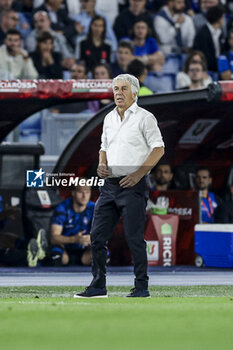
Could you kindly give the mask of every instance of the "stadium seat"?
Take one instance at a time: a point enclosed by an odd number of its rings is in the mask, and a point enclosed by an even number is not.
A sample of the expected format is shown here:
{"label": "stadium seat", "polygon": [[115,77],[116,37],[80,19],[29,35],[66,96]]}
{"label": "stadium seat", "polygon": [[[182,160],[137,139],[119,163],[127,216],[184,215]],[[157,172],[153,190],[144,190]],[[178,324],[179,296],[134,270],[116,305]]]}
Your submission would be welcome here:
{"label": "stadium seat", "polygon": [[162,73],[165,74],[177,74],[181,69],[182,63],[182,59],[181,55],[178,55],[172,54],[168,56],[167,55],[165,62],[165,63],[162,68]]}
{"label": "stadium seat", "polygon": [[175,74],[159,74],[155,72],[150,72],[147,77],[145,81],[145,85],[151,90],[154,92],[169,92],[174,90],[175,84]]}
{"label": "stadium seat", "polygon": [[40,141],[41,131],[41,113],[39,112],[34,114],[29,118],[22,122],[19,126],[19,142],[28,143],[36,143]]}
{"label": "stadium seat", "polygon": [[[45,155],[60,155],[64,148],[81,127],[94,115],[90,112],[76,113],[77,114],[69,113],[70,114],[65,113],[55,114],[48,110],[44,110],[43,113],[42,123],[41,140],[45,147]],[[53,137],[50,136],[53,135]]]}
{"label": "stadium seat", "polygon": [[194,187],[194,178],[196,173],[197,167],[197,165],[193,162],[186,162],[176,168],[175,171],[173,181],[176,189],[182,190],[186,190],[193,189]]}

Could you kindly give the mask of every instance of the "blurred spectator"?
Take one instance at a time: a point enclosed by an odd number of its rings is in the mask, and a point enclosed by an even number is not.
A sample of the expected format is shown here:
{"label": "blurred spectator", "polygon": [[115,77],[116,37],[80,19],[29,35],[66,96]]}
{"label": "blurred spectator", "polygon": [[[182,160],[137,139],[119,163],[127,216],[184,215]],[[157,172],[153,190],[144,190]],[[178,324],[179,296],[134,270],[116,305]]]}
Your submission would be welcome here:
{"label": "blurred spectator", "polygon": [[176,89],[182,89],[187,88],[190,86],[191,82],[190,78],[188,74],[188,70],[190,65],[190,63],[202,63],[205,68],[204,73],[203,72],[204,76],[203,83],[205,88],[206,87],[212,82],[212,78],[207,74],[207,64],[205,56],[201,51],[195,51],[191,52],[187,57],[184,67],[184,71],[183,72],[179,72],[176,77]]}
{"label": "blurred spectator", "polygon": [[191,82],[189,86],[188,87],[189,90],[192,90],[204,88],[204,75],[206,71],[206,68],[202,62],[191,62],[188,69],[188,75],[190,79]]}
{"label": "blurred spectator", "polygon": [[155,17],[154,22],[155,30],[157,34],[159,40],[160,48],[164,55],[168,55],[173,53],[177,54],[186,53],[192,47],[195,34],[195,30],[192,18],[184,13],[185,4],[185,0],[168,0],[167,5],[160,10]]}
{"label": "blurred spectator", "polygon": [[21,36],[23,39],[27,37],[31,30],[29,23],[25,16],[20,12],[19,13],[15,7],[16,4],[17,6],[17,2],[12,2],[15,0],[0,0],[0,15],[1,17],[1,13],[6,10],[6,11],[11,10],[16,10],[18,13],[18,21],[16,29],[20,32]]}
{"label": "blurred spectator", "polygon": [[166,191],[170,188],[171,182],[173,178],[173,172],[171,164],[165,161],[161,161],[156,167],[152,169],[150,176],[150,182],[149,186],[152,191]]}
{"label": "blurred spectator", "polygon": [[[117,51],[117,41],[110,22],[108,18],[104,16],[100,12],[96,11],[95,6],[96,8],[96,0],[80,0],[81,4],[81,9],[79,13],[73,17],[73,18],[77,24],[75,25],[78,29],[79,34],[85,35],[86,36],[88,32],[91,21],[96,15],[100,16],[104,18],[106,23],[106,41],[107,39],[111,43],[113,51]],[[112,7],[112,2],[111,5]]]}
{"label": "blurred spectator", "polygon": [[109,65],[104,63],[100,63],[95,66],[92,73],[93,77],[93,79],[108,79],[106,80],[112,79],[112,74],[111,69]]}
{"label": "blurred spectator", "polygon": [[223,203],[218,206],[215,212],[215,222],[218,223],[229,223],[233,224],[233,180],[231,184],[229,187],[229,192],[224,199]]}
{"label": "blurred spectator", "polygon": [[45,2],[40,6],[34,10],[34,13],[39,11],[43,11],[47,12],[51,22],[51,26],[53,30],[60,33],[64,35],[71,46],[74,47],[75,43],[76,37],[79,34],[77,24],[71,19],[69,17],[67,8],[63,5],[63,0],[45,0]]}
{"label": "blurred spectator", "polygon": [[61,54],[57,52],[54,52],[54,46],[53,44],[54,40],[52,35],[48,32],[42,32],[37,38],[37,43],[36,50],[31,53],[31,57],[36,68],[39,74],[39,79],[62,79],[63,75],[62,72],[62,68],[60,63],[61,61]]}
{"label": "blurred spectator", "polygon": [[70,48],[64,35],[55,31],[51,27],[51,22],[48,16],[48,13],[44,11],[39,11],[34,14],[33,20],[34,19],[34,29],[26,39],[26,47],[29,52],[33,52],[35,50],[37,37],[43,32],[49,32],[53,36],[54,44],[54,52],[57,52],[61,54],[63,59],[61,63],[65,69],[72,69],[72,67],[75,63],[74,55],[71,48]]}
{"label": "blurred spectator", "polygon": [[220,1],[218,0],[200,0],[200,12],[196,14],[195,15],[193,18],[194,26],[195,24],[196,33],[198,33],[201,28],[206,24],[207,24],[206,14],[208,10],[212,7],[216,6],[220,4]]}
{"label": "blurred spectator", "polygon": [[158,45],[153,37],[151,37],[151,32],[149,28],[147,23],[143,20],[136,20],[133,26],[132,31],[130,37],[133,41],[134,49],[134,54],[138,59],[143,61],[149,68],[150,70],[155,71],[161,71],[164,63],[164,58],[163,54],[159,50]]}
{"label": "blurred spectator", "polygon": [[[207,64],[209,71],[214,72],[218,72],[217,63],[217,59],[221,53],[223,49],[222,32],[222,28],[224,20],[224,11],[223,6],[219,5],[217,6],[211,7],[208,11],[206,15],[207,22],[196,35],[194,42],[193,48],[196,50],[200,50],[204,53],[207,60]],[[212,76],[216,79],[218,77]]]}
{"label": "blurred spectator", "polygon": [[5,40],[5,45],[0,46],[0,75],[1,79],[35,79],[39,76],[37,72],[30,57],[29,58],[28,52],[22,49],[22,44],[21,35],[19,31],[12,29],[7,32]]}
{"label": "blurred spectator", "polygon": [[201,205],[202,223],[214,223],[214,214],[216,209],[221,202],[219,198],[212,192],[208,191],[212,183],[212,176],[211,172],[208,168],[204,167],[201,167],[197,170],[195,179],[196,185],[197,190],[201,191]]}
{"label": "blurred spectator", "polygon": [[18,14],[16,11],[12,10],[4,10],[3,12],[2,10],[0,21],[0,45],[2,45],[4,41],[7,31],[11,29],[16,29],[18,22]]}
{"label": "blurred spectator", "polygon": [[87,70],[85,63],[86,62],[81,61],[77,61],[71,71],[71,79],[76,79],[74,80],[82,79],[86,79],[88,78],[87,73],[88,73]]}
{"label": "blurred spectator", "polygon": [[111,25],[112,27],[115,20],[115,19],[119,13],[118,2],[120,1],[116,0],[111,0],[111,6],[109,6],[109,0],[97,0],[96,3],[96,9],[98,13],[102,13],[101,14],[109,19]]}
{"label": "blurred spectator", "polygon": [[146,9],[146,0],[129,0],[129,8],[122,11],[118,16],[115,21],[114,26],[114,30],[116,34],[118,40],[125,37],[128,37],[131,30],[135,21],[140,19],[145,21],[146,23],[147,21],[148,26],[151,30],[153,36],[155,35],[153,27],[153,23],[152,18],[150,14]]}
{"label": "blurred spectator", "polygon": [[147,76],[148,72],[146,65],[141,61],[137,59],[136,59],[132,61],[131,62],[128,67],[128,73],[133,75],[138,78],[140,85],[138,96],[151,95],[154,93],[148,88],[144,85],[144,82]]}
{"label": "blurred spectator", "polygon": [[[102,63],[100,63],[95,66],[92,72],[93,79],[108,79],[106,80],[112,79],[112,75],[110,66],[106,64]],[[111,100],[107,99],[102,99],[104,100],[89,101],[88,104],[88,109],[95,113],[100,109],[112,102]]]}
{"label": "blurred spectator", "polygon": [[[64,0],[63,3],[64,8],[66,9],[70,18],[76,13],[78,13],[80,9],[80,0]],[[44,0],[33,0],[33,5],[34,9],[40,6],[44,3]]]}
{"label": "blurred spectator", "polygon": [[120,74],[123,74],[128,72],[128,66],[130,62],[134,59],[133,51],[134,51],[132,44],[128,41],[121,41],[118,46],[116,61],[116,62],[110,64],[112,72],[112,74],[113,78]]}
{"label": "blurred spectator", "polygon": [[111,46],[106,41],[106,23],[103,17],[99,16],[95,16],[92,20],[90,25],[88,34],[86,39],[78,40],[76,46],[75,55],[76,59],[80,59],[85,61],[87,66],[88,70],[92,70],[98,63],[109,63],[111,56]]}
{"label": "blurred spectator", "polygon": [[233,76],[233,29],[231,29],[228,36],[228,42],[230,49],[228,52],[223,55],[220,55],[218,59],[218,70],[221,80],[232,80]]}
{"label": "blurred spectator", "polygon": [[52,260],[55,266],[56,265],[81,264],[90,266],[92,257],[90,247],[90,232],[94,209],[94,203],[90,201],[91,193],[91,186],[77,186],[72,192],[72,198],[69,198],[62,202],[55,210],[51,222],[51,234],[50,239],[53,246],[52,251]]}

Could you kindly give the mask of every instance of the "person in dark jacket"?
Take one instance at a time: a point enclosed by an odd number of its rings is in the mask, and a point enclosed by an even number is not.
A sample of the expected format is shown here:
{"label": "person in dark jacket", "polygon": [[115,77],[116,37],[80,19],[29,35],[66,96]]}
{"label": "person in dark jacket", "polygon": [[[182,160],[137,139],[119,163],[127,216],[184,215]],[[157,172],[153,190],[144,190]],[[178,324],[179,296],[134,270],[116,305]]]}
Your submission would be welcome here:
{"label": "person in dark jacket", "polygon": [[69,18],[68,11],[64,3],[63,5],[63,0],[45,0],[43,4],[34,10],[34,14],[39,11],[43,11],[47,12],[49,17],[51,21],[51,26],[53,30],[63,34],[66,38],[70,45],[74,48],[75,40],[76,40],[76,36],[79,35],[78,28],[78,24],[73,20]]}
{"label": "person in dark jacket", "polygon": [[62,68],[60,63],[62,58],[60,53],[54,51],[53,40],[53,36],[48,32],[42,32],[37,39],[37,46],[35,51],[31,53],[31,57],[33,61],[35,67],[39,74],[39,79],[61,79],[63,76]]}
{"label": "person in dark jacket", "polygon": [[150,13],[146,10],[146,0],[129,0],[129,8],[122,11],[118,16],[115,21],[113,29],[114,29],[116,35],[118,40],[125,37],[129,36],[129,33],[133,26],[136,20],[142,20],[146,22],[151,30],[153,38],[155,36],[152,17]]}
{"label": "person in dark jacket", "polygon": [[224,41],[223,43],[222,29],[224,21],[224,8],[220,5],[210,8],[206,14],[207,24],[204,25],[196,35],[194,41],[193,49],[201,51],[205,54],[207,60],[207,64],[209,71],[218,72],[217,59],[221,53],[223,49]]}

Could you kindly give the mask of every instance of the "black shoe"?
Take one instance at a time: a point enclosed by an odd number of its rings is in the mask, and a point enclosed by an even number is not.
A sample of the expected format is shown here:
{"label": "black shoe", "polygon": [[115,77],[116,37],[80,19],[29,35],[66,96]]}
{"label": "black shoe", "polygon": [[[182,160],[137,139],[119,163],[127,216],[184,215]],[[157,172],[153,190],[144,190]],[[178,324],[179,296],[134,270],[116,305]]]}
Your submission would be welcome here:
{"label": "black shoe", "polygon": [[151,297],[149,291],[146,289],[139,289],[133,288],[132,290],[131,288],[130,294],[129,294],[125,297],[140,297],[149,298]]}
{"label": "black shoe", "polygon": [[85,292],[77,293],[72,297],[77,298],[106,298],[108,297],[107,290],[104,288],[98,288],[88,287],[83,291]]}

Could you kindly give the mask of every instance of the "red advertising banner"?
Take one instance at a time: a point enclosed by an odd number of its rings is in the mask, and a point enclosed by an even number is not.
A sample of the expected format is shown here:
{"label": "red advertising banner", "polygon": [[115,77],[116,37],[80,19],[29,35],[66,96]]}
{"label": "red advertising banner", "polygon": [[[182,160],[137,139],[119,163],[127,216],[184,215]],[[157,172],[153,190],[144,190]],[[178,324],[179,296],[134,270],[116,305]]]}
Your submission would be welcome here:
{"label": "red advertising banner", "polygon": [[47,99],[51,98],[72,99],[101,99],[106,98],[111,99],[113,98],[112,85],[112,80],[65,80],[67,81],[59,80],[13,80],[9,81],[5,80],[0,80],[0,100],[16,98],[14,99],[28,99],[32,98]]}
{"label": "red advertising banner", "polygon": [[176,264],[185,264],[193,265],[195,256],[194,249],[194,227],[199,221],[199,201],[198,192],[193,190],[185,191],[171,190],[166,191],[150,191],[150,198],[155,205],[158,202],[162,202],[166,203],[167,209],[167,214],[175,214],[179,216],[179,225],[177,234],[176,247]]}
{"label": "red advertising banner", "polygon": [[179,216],[171,214],[165,215],[155,215],[151,214],[147,223],[145,233],[145,238],[147,245],[147,249],[148,265],[151,266],[157,265],[162,266],[170,266],[176,264],[176,245],[178,228],[179,220]]}

